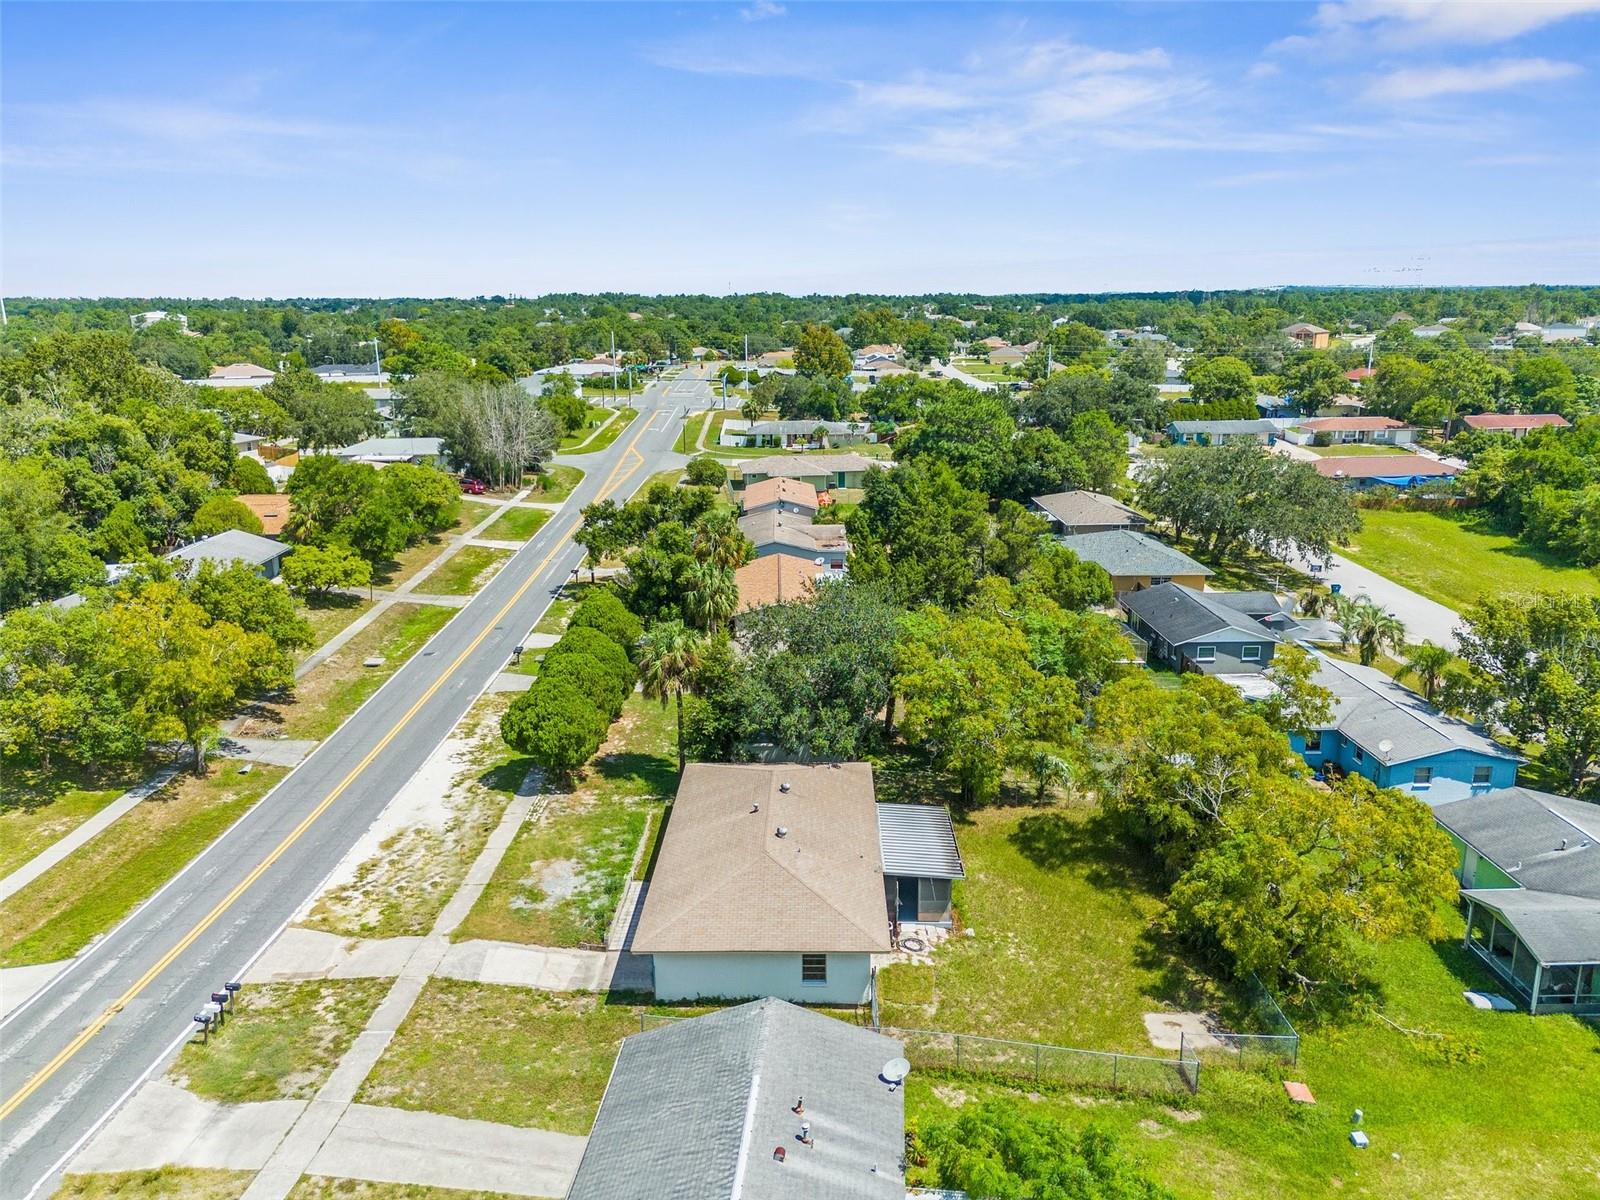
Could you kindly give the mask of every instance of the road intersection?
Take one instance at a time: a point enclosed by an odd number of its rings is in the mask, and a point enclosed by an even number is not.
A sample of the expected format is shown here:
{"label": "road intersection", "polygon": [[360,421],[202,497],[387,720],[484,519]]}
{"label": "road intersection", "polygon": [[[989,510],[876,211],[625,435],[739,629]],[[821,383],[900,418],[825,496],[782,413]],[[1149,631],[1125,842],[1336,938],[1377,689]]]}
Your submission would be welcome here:
{"label": "road intersection", "polygon": [[307,759],[139,909],[8,1014],[0,1027],[0,1193],[15,1200],[47,1193],[72,1153],[189,1037],[192,1016],[226,980],[237,979],[275,937],[488,685],[581,562],[584,551],[572,541],[584,505],[609,497],[626,499],[656,472],[685,461],[673,448],[686,412],[711,406],[713,396],[701,370],[654,384],[631,402],[639,414],[608,448],[582,457],[586,475],[566,504],[472,601]]}

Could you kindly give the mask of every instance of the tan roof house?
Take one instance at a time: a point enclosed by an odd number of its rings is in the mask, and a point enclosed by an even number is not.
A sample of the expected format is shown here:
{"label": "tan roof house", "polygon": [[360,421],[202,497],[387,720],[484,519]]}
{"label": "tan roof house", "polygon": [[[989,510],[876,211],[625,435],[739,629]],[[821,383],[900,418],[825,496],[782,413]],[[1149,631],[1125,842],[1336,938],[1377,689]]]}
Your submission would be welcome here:
{"label": "tan roof house", "polygon": [[814,596],[816,583],[819,579],[833,577],[838,574],[818,565],[811,559],[788,553],[777,553],[756,558],[734,572],[739,598],[736,614],[778,603],[809,600]]}
{"label": "tan roof house", "polygon": [[1314,349],[1327,349],[1331,331],[1307,322],[1297,322],[1286,327],[1281,331],[1290,339],[1303,347]]}
{"label": "tan roof house", "polygon": [[803,480],[779,477],[770,478],[748,486],[742,496],[742,513],[747,515],[768,509],[814,516],[821,508],[817,490],[812,484]]}
{"label": "tan roof house", "polygon": [[1293,443],[1303,445],[1316,443],[1320,440],[1332,444],[1369,444],[1402,446],[1411,443],[1415,439],[1416,429],[1392,418],[1373,415],[1350,415],[1308,418],[1300,421],[1284,431],[1284,438]]}
{"label": "tan roof house", "polygon": [[874,955],[886,955],[892,948],[891,922],[902,876],[886,870],[927,872],[946,881],[964,876],[946,811],[934,806],[917,806],[919,821],[906,821],[900,805],[878,806],[870,763],[689,764],[682,777],[630,947],[637,953],[652,955],[657,1000],[766,996],[813,1004],[860,1004],[868,999]]}
{"label": "tan roof house", "polygon": [[274,537],[281,533],[292,511],[292,498],[286,494],[242,494],[234,497],[260,520],[263,534]]}
{"label": "tan roof house", "polygon": [[836,571],[844,571],[848,560],[849,546],[844,526],[837,524],[814,524],[809,514],[780,512],[775,506],[739,517],[738,527],[755,546],[757,557],[780,554],[791,554],[807,558],[817,565]]}
{"label": "tan roof house", "polygon": [[1481,414],[1467,415],[1460,418],[1462,424],[1470,429],[1494,432],[1508,432],[1519,439],[1532,429],[1547,427],[1570,428],[1570,422],[1564,417],[1554,413],[1532,414],[1507,413],[1503,414]]}

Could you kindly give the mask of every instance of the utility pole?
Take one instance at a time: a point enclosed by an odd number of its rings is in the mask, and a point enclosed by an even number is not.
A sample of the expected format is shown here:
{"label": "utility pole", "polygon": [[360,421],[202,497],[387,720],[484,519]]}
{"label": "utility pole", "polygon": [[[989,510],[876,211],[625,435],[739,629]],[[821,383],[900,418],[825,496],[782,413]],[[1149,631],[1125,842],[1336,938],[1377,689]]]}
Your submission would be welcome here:
{"label": "utility pole", "polygon": [[8,320],[5,309],[3,297],[0,297],[0,326],[8,325]]}

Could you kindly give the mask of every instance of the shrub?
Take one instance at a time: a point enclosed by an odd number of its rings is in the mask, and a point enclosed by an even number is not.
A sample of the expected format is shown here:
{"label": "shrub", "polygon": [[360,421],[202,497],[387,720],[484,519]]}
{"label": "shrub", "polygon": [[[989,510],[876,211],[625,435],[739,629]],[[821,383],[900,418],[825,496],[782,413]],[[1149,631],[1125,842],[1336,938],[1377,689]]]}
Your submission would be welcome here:
{"label": "shrub", "polygon": [[282,573],[285,585],[294,595],[325,596],[340,587],[356,588],[367,586],[371,580],[371,565],[348,546],[335,544],[325,547],[303,545],[297,548],[283,560]]}
{"label": "shrub", "polygon": [[707,454],[691,459],[685,470],[689,484],[701,486],[721,487],[726,483],[728,475],[726,467],[719,461]]}
{"label": "shrub", "polygon": [[628,682],[611,667],[586,654],[570,653],[547,659],[541,668],[540,681],[567,681],[591,699],[594,704],[612,721],[618,716],[628,693]]}
{"label": "shrub", "polygon": [[644,631],[642,623],[622,602],[613,591],[606,589],[590,592],[578,606],[570,619],[568,629],[594,628],[630,652]]}
{"label": "shrub", "polygon": [[262,523],[253,511],[235,498],[219,496],[208,500],[197,509],[188,529],[192,536],[205,537],[231,530],[240,530],[258,535],[263,532]]}
{"label": "shrub", "polygon": [[569,774],[588,760],[600,746],[608,723],[604,714],[587,695],[568,679],[542,677],[528,690],[514,700],[501,719],[501,733],[508,745],[533,759],[538,765],[555,774]]}
{"label": "shrub", "polygon": [[620,644],[597,629],[588,627],[570,628],[546,654],[544,664],[547,669],[554,659],[569,654],[587,655],[615,673],[631,689],[634,679],[634,670],[627,653]]}

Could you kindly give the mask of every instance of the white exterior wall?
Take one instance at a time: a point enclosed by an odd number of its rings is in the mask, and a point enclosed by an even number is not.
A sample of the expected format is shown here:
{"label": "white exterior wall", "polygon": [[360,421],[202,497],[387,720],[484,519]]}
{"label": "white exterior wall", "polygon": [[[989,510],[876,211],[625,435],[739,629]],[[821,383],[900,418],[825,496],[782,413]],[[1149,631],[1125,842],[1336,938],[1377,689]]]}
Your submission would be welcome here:
{"label": "white exterior wall", "polygon": [[700,998],[742,999],[756,997],[778,997],[798,1004],[860,1004],[869,998],[871,956],[867,953],[829,953],[827,984],[801,983],[801,955],[797,953],[658,953],[653,955],[656,999],[664,1001],[689,1000]]}

